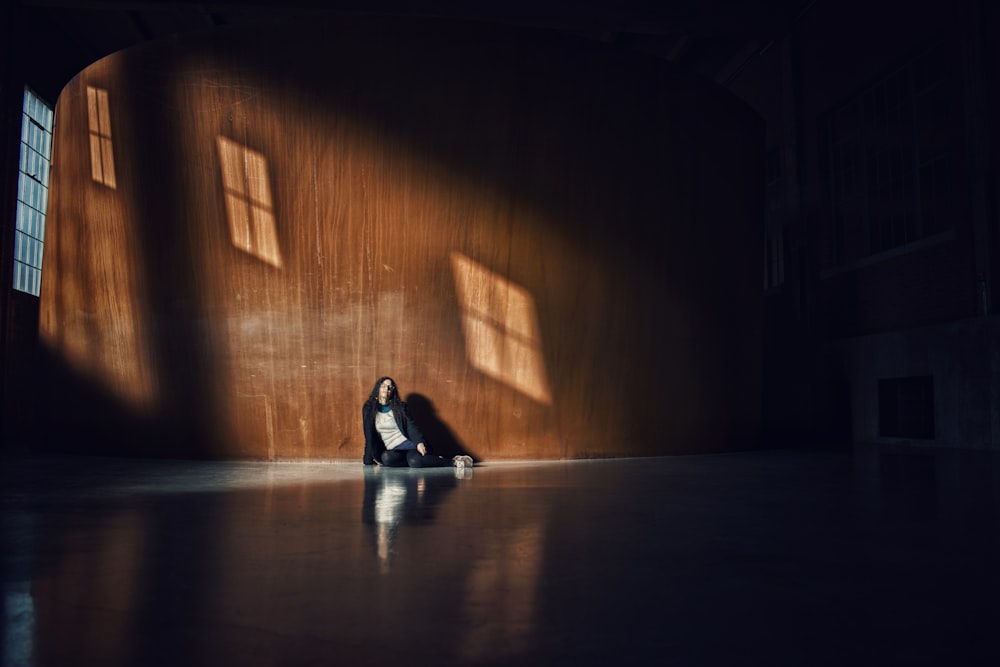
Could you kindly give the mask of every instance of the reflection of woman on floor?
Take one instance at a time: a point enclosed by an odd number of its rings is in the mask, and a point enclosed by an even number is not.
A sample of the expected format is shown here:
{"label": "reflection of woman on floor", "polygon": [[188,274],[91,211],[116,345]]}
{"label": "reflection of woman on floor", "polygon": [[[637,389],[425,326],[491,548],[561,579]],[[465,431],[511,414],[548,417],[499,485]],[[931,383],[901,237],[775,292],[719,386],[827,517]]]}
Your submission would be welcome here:
{"label": "reflection of woman on floor", "polygon": [[410,467],[415,468],[448,466],[471,467],[473,462],[470,456],[460,455],[450,459],[429,454],[421,432],[409,413],[405,402],[400,399],[395,381],[389,377],[381,377],[375,384],[362,408],[362,416],[365,444],[363,461],[365,465],[379,464],[391,467]]}
{"label": "reflection of woman on floor", "polygon": [[433,523],[447,496],[456,489],[460,479],[467,479],[471,469],[455,469],[453,474],[444,470],[428,471],[407,469],[391,470],[379,466],[365,469],[364,478],[364,495],[362,507],[362,522],[371,528],[372,544],[377,555],[382,573],[389,572],[396,555],[398,533],[402,525],[427,525]]}

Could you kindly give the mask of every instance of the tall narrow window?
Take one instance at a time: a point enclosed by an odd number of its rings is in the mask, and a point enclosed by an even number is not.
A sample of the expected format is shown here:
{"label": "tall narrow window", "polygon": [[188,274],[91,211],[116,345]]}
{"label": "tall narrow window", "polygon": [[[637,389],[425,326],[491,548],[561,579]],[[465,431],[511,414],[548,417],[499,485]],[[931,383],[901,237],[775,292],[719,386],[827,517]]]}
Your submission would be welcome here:
{"label": "tall narrow window", "polygon": [[784,239],[783,228],[779,226],[775,229],[768,231],[765,237],[765,247],[764,251],[765,263],[765,289],[776,288],[784,283]]}
{"label": "tall narrow window", "polygon": [[116,189],[116,183],[108,92],[88,85],[87,89],[88,101],[88,115],[92,179],[112,189]]}
{"label": "tall narrow window", "polygon": [[821,117],[823,164],[827,177],[829,223],[824,233],[823,252],[825,268],[848,265],[854,261],[905,246],[951,229],[955,219],[962,219],[968,203],[961,189],[956,187],[963,170],[964,125],[963,120],[961,50],[948,42],[939,42]]}
{"label": "tall narrow window", "polygon": [[47,205],[52,141],[53,109],[32,91],[26,87],[23,100],[22,125],[13,270],[13,288],[38,296],[40,289],[46,209]]}
{"label": "tall narrow window", "polygon": [[767,150],[765,157],[765,176],[767,211],[764,257],[764,289],[769,290],[782,285],[784,281],[784,259],[782,219],[784,215],[782,211],[784,195],[784,185],[782,177],[782,154],[780,146],[775,146]]}

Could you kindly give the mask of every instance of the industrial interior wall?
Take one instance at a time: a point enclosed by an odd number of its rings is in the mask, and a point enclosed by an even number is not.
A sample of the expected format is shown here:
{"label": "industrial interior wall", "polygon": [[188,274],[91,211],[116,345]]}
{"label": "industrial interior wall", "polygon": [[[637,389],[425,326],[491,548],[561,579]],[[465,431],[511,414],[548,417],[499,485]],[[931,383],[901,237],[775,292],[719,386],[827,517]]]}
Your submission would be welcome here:
{"label": "industrial interior wall", "polygon": [[392,375],[435,452],[465,451],[480,461],[664,455],[749,448],[757,445],[761,397],[762,122],[727,92],[666,62],[621,52],[604,43],[523,30],[427,22],[354,20],[212,32],[200,37],[149,43],[113,54],[85,69],[64,89],[58,100],[40,313],[39,400],[48,445],[87,452],[258,460],[358,460],[362,457],[361,405],[379,376]]}

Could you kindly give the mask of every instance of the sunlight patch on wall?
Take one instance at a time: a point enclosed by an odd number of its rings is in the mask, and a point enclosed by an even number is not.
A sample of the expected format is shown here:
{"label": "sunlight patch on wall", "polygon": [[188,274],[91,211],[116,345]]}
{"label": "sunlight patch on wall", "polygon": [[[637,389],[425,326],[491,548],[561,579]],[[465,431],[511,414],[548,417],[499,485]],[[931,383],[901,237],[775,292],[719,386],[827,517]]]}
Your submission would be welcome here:
{"label": "sunlight patch on wall", "polygon": [[462,323],[468,361],[478,370],[541,403],[551,404],[551,396],[546,376],[534,300],[529,292],[455,251],[451,256],[452,269],[462,314]]}
{"label": "sunlight patch on wall", "polygon": [[127,238],[129,233],[125,226],[94,224],[95,234],[82,247],[69,243],[57,243],[51,251],[55,253],[52,276],[59,276],[55,287],[43,288],[39,327],[40,338],[64,359],[72,368],[103,386],[134,409],[147,412],[155,408],[159,400],[158,386],[150,355],[150,339],[146,326],[133,254],[107,238],[118,239]]}
{"label": "sunlight patch on wall", "polygon": [[116,181],[110,116],[108,90],[87,86],[87,92],[89,135],[92,180],[116,190]]}
{"label": "sunlight patch on wall", "polygon": [[[65,159],[58,172],[64,180],[59,188],[54,174],[51,203],[56,233],[49,228],[44,260],[52,277],[41,285],[39,312],[39,337],[67,366],[141,414],[155,410],[159,401],[159,387],[151,350],[152,341],[148,327],[149,321],[137,231],[133,224],[128,195],[116,189],[115,164],[112,154],[108,90],[86,86],[86,94],[72,95],[73,106],[62,106],[62,121],[56,128],[79,130],[75,138],[53,131],[53,153],[79,157],[79,161]],[[89,165],[93,181],[117,190],[111,194],[91,187],[88,191],[100,196],[77,198],[71,189],[77,175],[85,179],[88,156],[74,154],[72,148],[85,131],[89,137]]]}
{"label": "sunlight patch on wall", "polygon": [[277,236],[276,225],[268,176],[267,159],[261,154],[225,137],[217,136],[217,143],[231,240],[234,246],[275,267],[281,268],[283,263]]}

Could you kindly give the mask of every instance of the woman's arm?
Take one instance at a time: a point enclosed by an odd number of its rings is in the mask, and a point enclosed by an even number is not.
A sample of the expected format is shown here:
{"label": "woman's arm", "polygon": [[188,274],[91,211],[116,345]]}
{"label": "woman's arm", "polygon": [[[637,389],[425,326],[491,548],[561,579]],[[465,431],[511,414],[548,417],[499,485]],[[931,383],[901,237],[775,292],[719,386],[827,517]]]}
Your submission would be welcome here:
{"label": "woman's arm", "polygon": [[380,438],[375,431],[373,415],[367,403],[362,408],[362,424],[365,440],[365,446],[363,460],[364,465],[381,464],[381,456],[384,449]]}
{"label": "woman's arm", "polygon": [[422,445],[423,449],[420,454],[426,454],[427,449],[425,443],[424,437],[418,426],[410,414],[406,403],[402,403],[402,414],[396,420],[399,427],[405,437],[418,445],[418,451]]}

